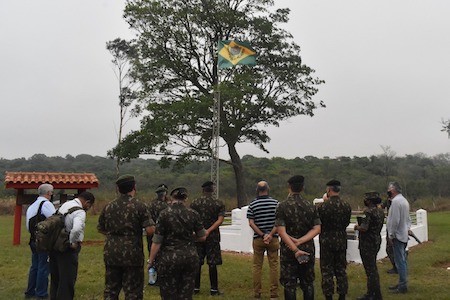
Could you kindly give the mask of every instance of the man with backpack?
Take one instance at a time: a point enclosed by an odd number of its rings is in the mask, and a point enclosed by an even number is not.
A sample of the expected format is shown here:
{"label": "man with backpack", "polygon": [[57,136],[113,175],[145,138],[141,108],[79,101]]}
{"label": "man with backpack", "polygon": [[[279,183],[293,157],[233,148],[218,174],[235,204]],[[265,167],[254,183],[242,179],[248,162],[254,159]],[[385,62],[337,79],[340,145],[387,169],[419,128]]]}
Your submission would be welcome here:
{"label": "man with backpack", "polygon": [[48,252],[38,252],[36,248],[35,237],[36,224],[49,217],[55,213],[55,209],[52,203],[49,201],[53,194],[53,186],[50,184],[41,184],[38,188],[38,197],[28,208],[26,214],[26,226],[31,235],[29,244],[32,252],[32,262],[28,276],[28,285],[25,294],[25,298],[48,299]]}
{"label": "man with backpack", "polygon": [[58,210],[59,214],[65,215],[64,220],[65,229],[69,234],[69,245],[68,249],[62,252],[56,250],[50,251],[50,266],[51,282],[50,291],[51,299],[60,300],[69,300],[74,298],[74,289],[77,276],[78,266],[78,256],[81,249],[81,244],[83,240],[86,216],[86,211],[94,205],[95,198],[93,194],[89,192],[81,192],[76,199],[65,202]]}

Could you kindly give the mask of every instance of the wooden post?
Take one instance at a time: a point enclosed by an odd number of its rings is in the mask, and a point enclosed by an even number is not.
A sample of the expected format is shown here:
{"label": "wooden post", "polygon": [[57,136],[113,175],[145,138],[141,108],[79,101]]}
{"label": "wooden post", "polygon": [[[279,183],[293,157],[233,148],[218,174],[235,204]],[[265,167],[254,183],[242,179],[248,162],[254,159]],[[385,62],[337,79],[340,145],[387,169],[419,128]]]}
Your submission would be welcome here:
{"label": "wooden post", "polygon": [[21,225],[22,209],[22,205],[16,204],[15,208],[14,221],[14,230],[13,241],[13,245],[20,245],[21,235]]}

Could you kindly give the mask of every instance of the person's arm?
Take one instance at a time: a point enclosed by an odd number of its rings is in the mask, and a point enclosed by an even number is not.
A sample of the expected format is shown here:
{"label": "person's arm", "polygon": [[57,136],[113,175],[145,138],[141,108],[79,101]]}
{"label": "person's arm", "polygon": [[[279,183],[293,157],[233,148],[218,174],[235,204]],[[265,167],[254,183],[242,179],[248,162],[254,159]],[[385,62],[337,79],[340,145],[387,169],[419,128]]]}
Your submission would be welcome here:
{"label": "person's arm", "polygon": [[297,257],[301,255],[310,255],[310,253],[303,251],[297,248],[297,246],[293,241],[291,236],[287,234],[285,226],[277,226],[277,230],[282,240],[293,253],[294,251],[295,257]]}
{"label": "person's arm", "polygon": [[305,235],[297,239],[293,237],[291,237],[291,240],[296,244],[294,245],[298,246],[307,242],[311,240],[321,232],[321,225],[314,225],[312,229],[308,231]]}
{"label": "person's arm", "polygon": [[248,219],[249,225],[257,235],[263,238],[264,238],[265,233],[261,231],[254,221],[254,219]]}
{"label": "person's arm", "polygon": [[224,220],[224,216],[223,215],[219,215],[217,220],[208,228],[206,230],[206,237],[210,235],[209,234],[215,230],[222,224]]}
{"label": "person's arm", "polygon": [[70,231],[69,239],[70,245],[72,248],[76,248],[78,246],[78,242],[81,242],[80,237],[84,231],[86,218],[86,212],[83,210],[79,210],[72,212],[73,216],[73,225],[71,230]]}
{"label": "person's arm", "polygon": [[156,243],[153,241],[151,248],[151,249],[148,261],[148,269],[152,267],[154,263],[156,256],[160,249],[161,245],[160,243]]}

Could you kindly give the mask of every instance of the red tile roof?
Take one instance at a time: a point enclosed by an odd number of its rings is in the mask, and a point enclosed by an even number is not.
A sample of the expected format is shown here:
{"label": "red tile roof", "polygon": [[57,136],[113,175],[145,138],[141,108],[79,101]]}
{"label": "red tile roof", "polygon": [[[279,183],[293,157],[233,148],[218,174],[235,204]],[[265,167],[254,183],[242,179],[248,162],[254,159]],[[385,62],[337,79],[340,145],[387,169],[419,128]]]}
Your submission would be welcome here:
{"label": "red tile roof", "polygon": [[46,183],[50,183],[56,188],[87,188],[98,187],[99,181],[94,173],[71,173],[49,172],[5,172],[5,180],[6,188],[37,188],[41,184]]}

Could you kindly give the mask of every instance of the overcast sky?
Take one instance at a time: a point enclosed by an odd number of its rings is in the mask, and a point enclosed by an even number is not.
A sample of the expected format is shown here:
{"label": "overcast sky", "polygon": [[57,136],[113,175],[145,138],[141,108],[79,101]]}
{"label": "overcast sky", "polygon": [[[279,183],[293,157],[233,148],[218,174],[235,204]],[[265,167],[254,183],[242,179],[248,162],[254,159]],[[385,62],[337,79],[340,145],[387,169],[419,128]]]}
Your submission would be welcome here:
{"label": "overcast sky", "polygon": [[[442,130],[441,120],[450,118],[450,35],[448,31],[450,27],[450,1],[420,1],[416,0],[378,1],[311,1],[275,0],[276,6],[291,8],[291,20],[286,27],[301,47],[303,62],[317,71],[316,75],[325,81],[315,99],[324,101],[327,107],[317,110],[314,117],[299,116],[282,123],[279,128],[266,128],[273,140],[266,146],[270,153],[266,154],[249,143],[238,148],[241,155],[294,158],[312,155],[317,157],[360,156],[378,155],[383,152],[381,146],[389,147],[399,155],[424,153],[430,156],[450,152],[450,141]],[[123,18],[124,1],[108,0],[27,1],[0,0],[0,102],[0,158],[28,158],[37,153],[53,156],[86,154],[104,156],[117,142],[118,107],[117,103],[118,83],[113,71],[110,54],[105,47],[106,42],[118,37],[129,38],[133,36]],[[127,124],[126,131],[139,128],[138,122],[132,121]],[[227,158],[227,150],[222,148],[220,157]]]}

